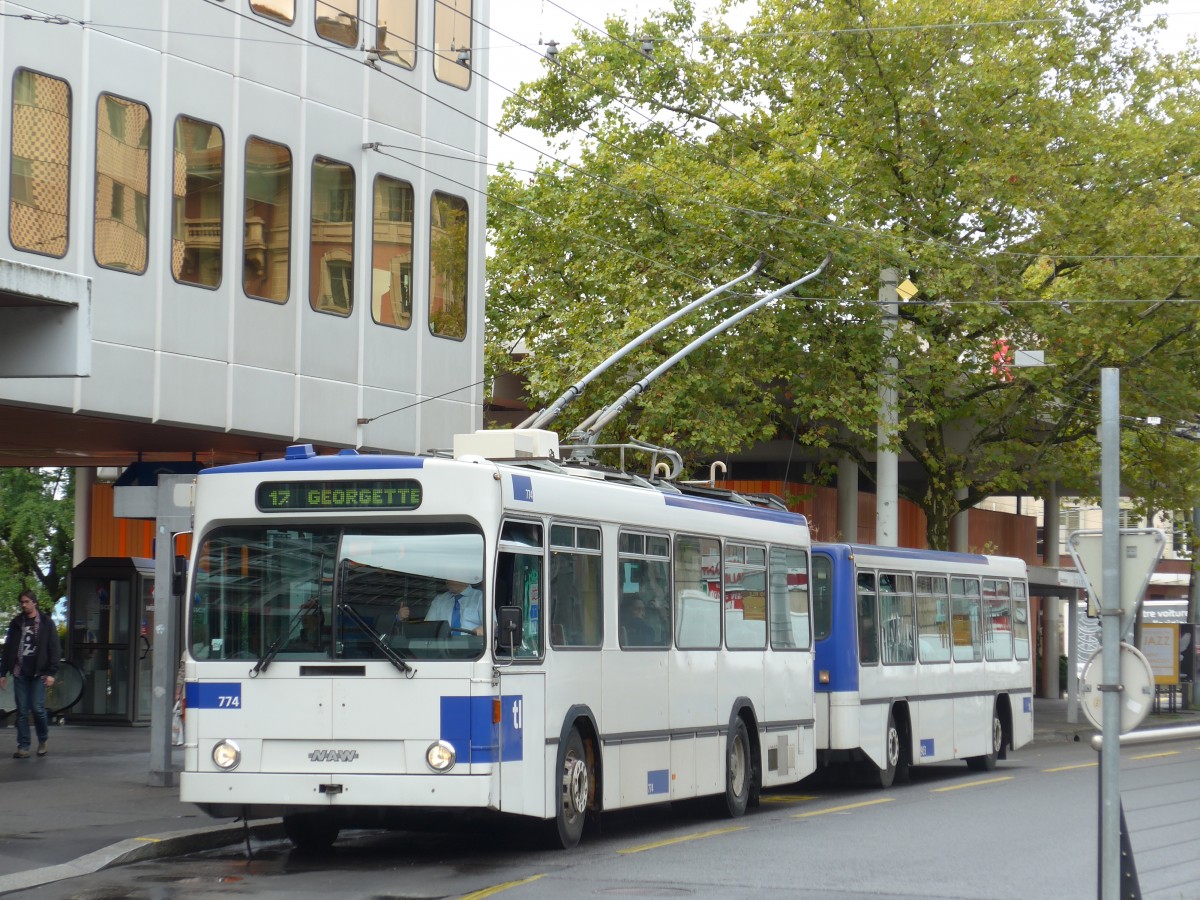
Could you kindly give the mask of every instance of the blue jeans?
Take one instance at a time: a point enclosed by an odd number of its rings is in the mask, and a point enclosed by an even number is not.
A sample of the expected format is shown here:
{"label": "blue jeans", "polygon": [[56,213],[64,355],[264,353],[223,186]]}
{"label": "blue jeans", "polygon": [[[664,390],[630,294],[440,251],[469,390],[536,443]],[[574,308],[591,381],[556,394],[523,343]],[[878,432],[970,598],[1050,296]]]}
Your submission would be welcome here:
{"label": "blue jeans", "polygon": [[16,721],[18,749],[28,750],[30,745],[29,712],[33,713],[36,732],[39,742],[45,742],[48,738],[48,719],[45,707],[46,688],[41,676],[27,677],[23,675],[17,675],[13,677],[17,714]]}

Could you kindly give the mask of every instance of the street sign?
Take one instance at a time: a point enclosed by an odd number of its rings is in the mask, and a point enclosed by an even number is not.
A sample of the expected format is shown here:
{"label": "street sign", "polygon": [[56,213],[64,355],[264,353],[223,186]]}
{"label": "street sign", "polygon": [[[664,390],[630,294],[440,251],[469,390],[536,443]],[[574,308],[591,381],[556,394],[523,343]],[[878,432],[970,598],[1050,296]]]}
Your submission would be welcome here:
{"label": "street sign", "polygon": [[1103,590],[1102,531],[1073,531],[1068,538],[1068,547],[1077,567],[1088,582],[1089,592],[1088,616],[1099,616],[1101,609],[1121,608],[1121,635],[1126,634],[1165,545],[1165,538],[1161,529],[1136,529],[1122,528],[1120,532],[1120,596],[1116,598],[1104,598]]}
{"label": "street sign", "polygon": [[[1121,693],[1119,733],[1124,734],[1136,728],[1144,720],[1153,704],[1155,679],[1150,664],[1144,655],[1131,645],[1120,643],[1120,687]],[[1085,666],[1081,686],[1081,705],[1088,718],[1097,729],[1103,732],[1103,691],[1099,690],[1103,679],[1102,670],[1103,649],[1095,653]]]}

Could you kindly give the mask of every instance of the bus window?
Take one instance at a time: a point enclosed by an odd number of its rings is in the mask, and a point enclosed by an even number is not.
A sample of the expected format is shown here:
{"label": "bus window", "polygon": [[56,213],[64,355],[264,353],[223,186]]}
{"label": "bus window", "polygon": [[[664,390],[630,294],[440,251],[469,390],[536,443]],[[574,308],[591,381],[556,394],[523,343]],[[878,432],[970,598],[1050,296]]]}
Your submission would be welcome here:
{"label": "bus window", "polygon": [[829,638],[832,628],[832,560],[827,557],[814,555],[813,562],[813,591],[812,604],[813,610],[814,640],[819,641]]}
{"label": "bus window", "polygon": [[1013,655],[1011,595],[1009,581],[986,579],[983,582],[983,599],[985,638],[985,658],[990,661],[1012,660]]}
{"label": "bus window", "polygon": [[669,539],[663,536],[623,532],[619,536],[619,563],[621,604],[618,611],[619,641],[621,647],[652,647],[663,648],[669,645],[671,632]]}
{"label": "bus window", "polygon": [[1027,587],[1024,582],[1013,582],[1012,587],[1013,613],[1013,633],[1015,656],[1017,660],[1028,660],[1030,655],[1029,622]]}
{"label": "bus window", "polygon": [[981,661],[982,655],[980,596],[980,587],[978,579],[969,578],[951,577],[951,631],[953,647],[953,657],[956,662]]}
{"label": "bus window", "polygon": [[857,577],[857,620],[859,643],[859,661],[861,665],[873,665],[879,663],[879,656],[875,586],[875,577],[873,573],[859,573]]}
{"label": "bus window", "polygon": [[771,624],[771,646],[776,649],[807,649],[810,645],[809,595],[807,557],[803,551],[791,548],[772,547],[770,559],[770,593],[768,606]]}
{"label": "bus window", "polygon": [[550,637],[552,646],[557,648],[576,647],[599,648],[603,637],[603,599],[601,573],[600,532],[598,528],[554,523],[551,527]]}
{"label": "bus window", "polygon": [[731,649],[762,649],[766,644],[767,599],[766,592],[766,556],[764,548],[730,543],[725,547],[724,586],[724,619],[726,646]]}
{"label": "bus window", "polygon": [[948,578],[942,576],[917,575],[916,580],[919,658],[922,663],[947,663],[950,659]]}
{"label": "bus window", "polygon": [[882,661],[886,664],[912,664],[915,658],[913,642],[913,577],[906,574],[882,574],[879,579],[879,611],[882,628]]}
{"label": "bus window", "polygon": [[721,558],[719,541],[711,538],[689,537],[680,536],[675,540],[675,613],[677,646],[682,649],[717,649],[720,645],[720,624]]}

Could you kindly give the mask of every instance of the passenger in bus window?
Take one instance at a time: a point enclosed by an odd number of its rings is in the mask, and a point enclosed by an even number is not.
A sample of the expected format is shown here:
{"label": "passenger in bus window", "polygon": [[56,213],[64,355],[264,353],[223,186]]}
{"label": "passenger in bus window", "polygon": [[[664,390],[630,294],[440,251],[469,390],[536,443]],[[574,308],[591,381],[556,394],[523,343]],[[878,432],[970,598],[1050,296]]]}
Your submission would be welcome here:
{"label": "passenger in bus window", "polygon": [[646,619],[646,607],[641,597],[635,595],[627,598],[621,616],[621,627],[625,646],[654,646],[659,643],[655,631]]}
{"label": "passenger in bus window", "polygon": [[[444,621],[448,623],[452,634],[457,633],[483,634],[483,596],[480,590],[464,582],[448,580],[445,582],[446,590],[435,596],[423,621]],[[411,611],[407,603],[401,603],[398,612],[398,617],[402,622],[410,619]]]}

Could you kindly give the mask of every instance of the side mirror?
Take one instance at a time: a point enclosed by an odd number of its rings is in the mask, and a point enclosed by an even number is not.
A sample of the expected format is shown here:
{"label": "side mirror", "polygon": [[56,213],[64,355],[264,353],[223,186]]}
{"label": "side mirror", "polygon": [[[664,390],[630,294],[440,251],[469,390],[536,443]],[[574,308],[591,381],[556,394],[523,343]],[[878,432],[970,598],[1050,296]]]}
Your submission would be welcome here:
{"label": "side mirror", "polygon": [[181,597],[185,592],[186,588],[188,567],[186,557],[177,555],[173,559],[172,582],[171,588],[172,596]]}
{"label": "side mirror", "polygon": [[521,608],[516,606],[501,606],[498,610],[496,641],[498,651],[506,652],[510,656],[515,655],[515,649],[519,644],[523,626],[523,617]]}

